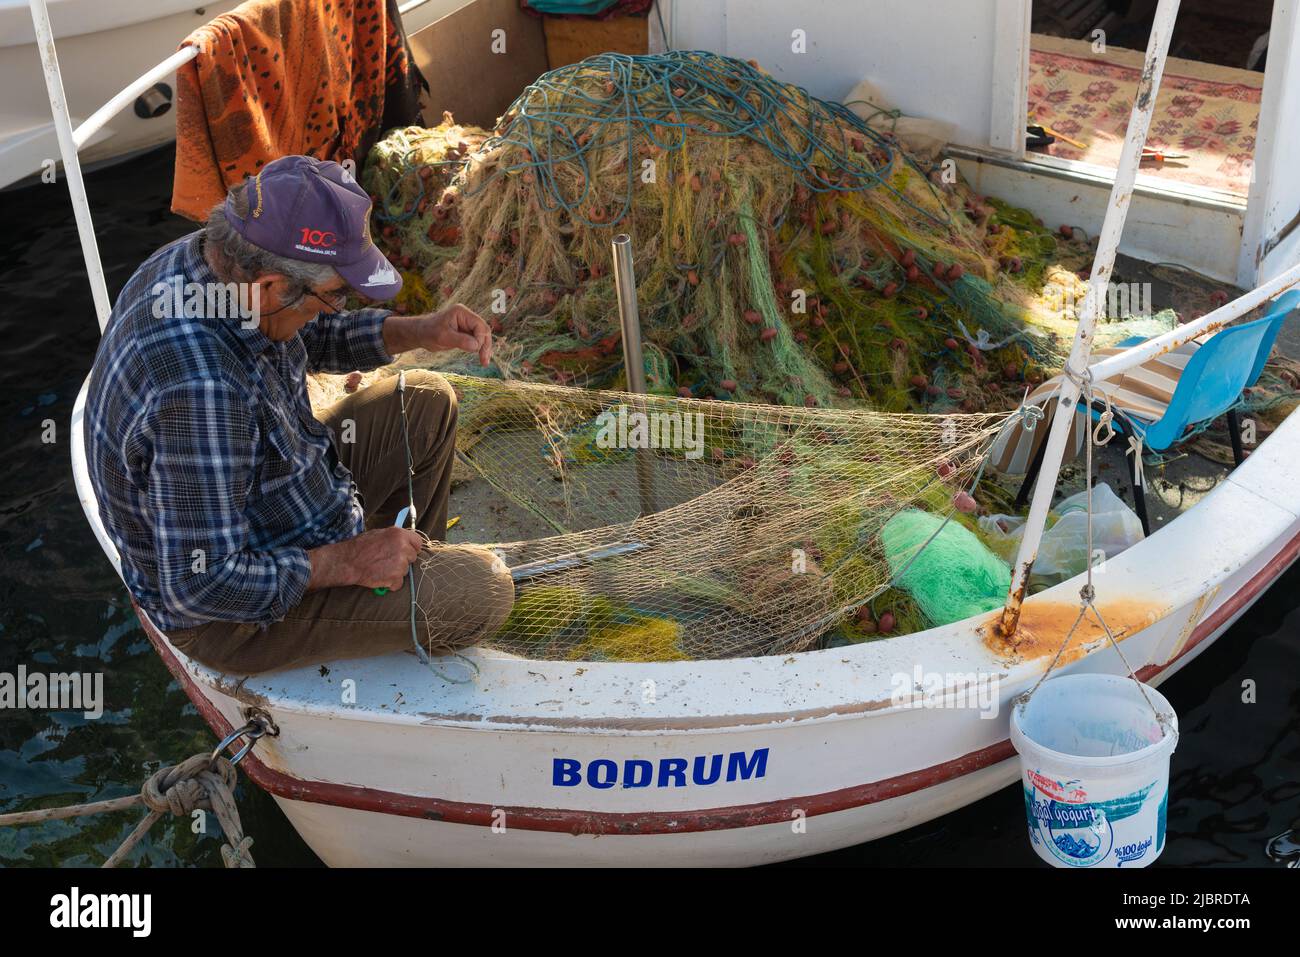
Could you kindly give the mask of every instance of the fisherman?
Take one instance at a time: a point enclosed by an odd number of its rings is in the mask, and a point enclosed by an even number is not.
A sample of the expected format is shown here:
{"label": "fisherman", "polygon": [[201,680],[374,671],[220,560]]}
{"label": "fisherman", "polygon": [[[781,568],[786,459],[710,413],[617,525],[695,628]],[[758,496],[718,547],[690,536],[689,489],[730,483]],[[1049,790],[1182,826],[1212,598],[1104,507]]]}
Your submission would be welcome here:
{"label": "fisherman", "polygon": [[[473,351],[485,367],[492,355],[491,331],[482,318],[461,304],[419,316],[399,316],[381,308],[344,309],[349,290],[375,301],[392,300],[403,280],[370,239],[370,199],[342,166],[303,156],[289,156],[268,163],[257,176],[233,187],[198,230],[158,250],[135,272],[118,298],[94,362],[84,420],[89,469],[103,520],[120,556],[123,576],[136,601],[179,650],[214,669],[238,675],[388,652],[412,646],[407,569],[415,568],[421,643],[439,653],[470,645],[495,632],[513,606],[513,581],[501,560],[484,548],[444,544],[458,405],[447,380],[431,372],[409,371],[403,394],[394,375],[347,396],[315,418],[309,402],[304,374],[374,369],[410,349]],[[394,525],[398,512],[413,501],[418,531]],[[399,402],[405,395],[411,468]]]}

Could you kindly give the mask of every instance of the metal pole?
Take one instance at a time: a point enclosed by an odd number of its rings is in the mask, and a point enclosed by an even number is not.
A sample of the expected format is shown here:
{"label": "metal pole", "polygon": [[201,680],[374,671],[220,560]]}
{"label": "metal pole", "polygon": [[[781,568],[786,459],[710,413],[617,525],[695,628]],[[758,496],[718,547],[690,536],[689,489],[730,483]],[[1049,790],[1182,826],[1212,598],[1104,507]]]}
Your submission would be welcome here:
{"label": "metal pole", "polygon": [[[622,333],[623,352],[629,392],[642,396],[647,392],[639,315],[636,293],[631,237],[627,234],[618,234],[612,241],[613,267]],[[655,511],[653,483],[653,462],[648,449],[636,450],[636,464],[641,515],[651,514]],[[644,404],[637,410],[645,414]]]}
{"label": "metal pole", "polygon": [[1273,300],[1300,283],[1300,263],[1252,290],[1195,320],[1179,326],[1159,336],[1151,338],[1120,353],[1102,359],[1090,366],[1095,382],[1110,379],[1153,358],[1157,357],[1209,332],[1215,332],[1264,303]]}
{"label": "metal pole", "polygon": [[75,140],[55,48],[46,0],[30,0],[30,7],[55,127],[79,234],[85,263],[101,332],[107,327],[111,306],[82,177]]}
{"label": "metal pole", "polygon": [[1077,379],[1086,373],[1099,308],[1106,300],[1107,288],[1131,198],[1164,67],[1179,0],[1160,0],[1153,22],[1143,68],[1098,245],[1087,292],[1078,320],[1074,342],[1058,395],[1043,460],[1019,550],[1012,570],[1011,587],[999,624],[999,632],[1008,639],[1015,634],[1033,566],[1046,522],[1081,387]]}

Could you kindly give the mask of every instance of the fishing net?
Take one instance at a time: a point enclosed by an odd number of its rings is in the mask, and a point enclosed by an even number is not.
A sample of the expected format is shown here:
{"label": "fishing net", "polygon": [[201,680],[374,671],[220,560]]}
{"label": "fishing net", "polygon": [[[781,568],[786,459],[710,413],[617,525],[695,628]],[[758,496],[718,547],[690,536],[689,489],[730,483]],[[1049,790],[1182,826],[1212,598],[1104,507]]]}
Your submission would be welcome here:
{"label": "fishing net", "polygon": [[[646,661],[773,654],[915,630],[992,601],[1004,574],[970,546],[971,513],[1003,490],[977,482],[990,442],[1026,387],[1060,371],[1072,337],[1091,246],[1078,230],[1051,231],[1028,212],[975,193],[942,163],[923,163],[840,104],[821,101],[743,61],[697,51],[648,56],[602,55],[546,73],[526,88],[490,132],[454,123],[394,130],[373,149],[362,175],[375,204],[375,236],[405,276],[398,312],[424,312],[457,300],[484,314],[494,327],[494,363],[487,371],[417,351],[398,364],[447,372],[462,400],[457,443],[461,467],[536,517],[553,535],[493,546],[518,579],[514,611],[487,644],[529,658]],[[618,232],[631,235],[650,396],[628,395],[609,247]],[[935,600],[946,566],[922,554],[970,555],[985,584]],[[1164,332],[1176,319],[1169,313],[1100,323],[1095,345]],[[907,534],[882,545],[885,524],[904,511]]]}
{"label": "fishing net", "polygon": [[[1054,265],[1086,261],[1086,242],[1067,242],[1022,210],[975,194],[942,166],[924,167],[843,105],[819,100],[743,61],[696,51],[650,56],[601,55],[545,74],[523,92],[490,133],[454,125],[396,130],[374,148],[362,177],[376,202],[376,232],[409,278],[402,306],[419,311],[445,301],[463,301],[491,318],[500,341],[498,368],[504,377],[625,388],[609,242],[618,231],[632,236],[651,391],[825,407],[833,399],[855,399],[886,411],[937,411],[1006,407],[1003,391],[1016,393],[1058,370],[1074,328],[1071,316],[1040,295]],[[1079,292],[1079,276],[1062,267],[1058,278]]]}
{"label": "fishing net", "polygon": [[558,530],[552,537],[491,546],[513,571],[517,590],[514,611],[487,645],[531,658],[646,661],[788,653],[806,648],[886,588],[893,576],[880,540],[881,528],[902,509],[919,507],[957,516],[1004,415],[924,415],[799,408],[600,391],[449,375],[460,399],[457,454],[475,474]]}

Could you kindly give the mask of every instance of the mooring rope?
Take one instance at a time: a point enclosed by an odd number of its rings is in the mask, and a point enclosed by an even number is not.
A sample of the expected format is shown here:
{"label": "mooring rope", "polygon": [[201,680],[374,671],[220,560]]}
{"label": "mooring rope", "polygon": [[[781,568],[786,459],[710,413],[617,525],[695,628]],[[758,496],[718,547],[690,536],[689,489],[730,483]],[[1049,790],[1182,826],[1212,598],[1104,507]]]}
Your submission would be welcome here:
{"label": "mooring rope", "polygon": [[203,752],[194,755],[175,765],[162,767],[147,778],[138,794],[113,799],[0,815],[0,826],[22,826],[70,818],[120,811],[144,805],[149,811],[103,864],[104,869],[116,867],[129,855],[157,821],[169,813],[176,817],[190,817],[196,810],[209,811],[216,815],[225,838],[220,854],[227,868],[254,868],[255,864],[250,852],[253,839],[244,834],[234,795],[237,773],[234,763],[225,757]]}

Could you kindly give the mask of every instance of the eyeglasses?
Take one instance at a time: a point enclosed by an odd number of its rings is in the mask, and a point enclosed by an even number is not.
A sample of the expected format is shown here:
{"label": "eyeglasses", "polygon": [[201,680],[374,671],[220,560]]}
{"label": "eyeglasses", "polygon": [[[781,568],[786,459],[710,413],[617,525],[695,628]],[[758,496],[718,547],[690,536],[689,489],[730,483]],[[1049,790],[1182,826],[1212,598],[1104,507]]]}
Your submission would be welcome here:
{"label": "eyeglasses", "polygon": [[331,299],[327,299],[314,291],[309,289],[306,294],[316,300],[326,307],[327,311],[333,313],[341,312],[346,303],[347,294],[345,289],[338,291],[336,298]]}

